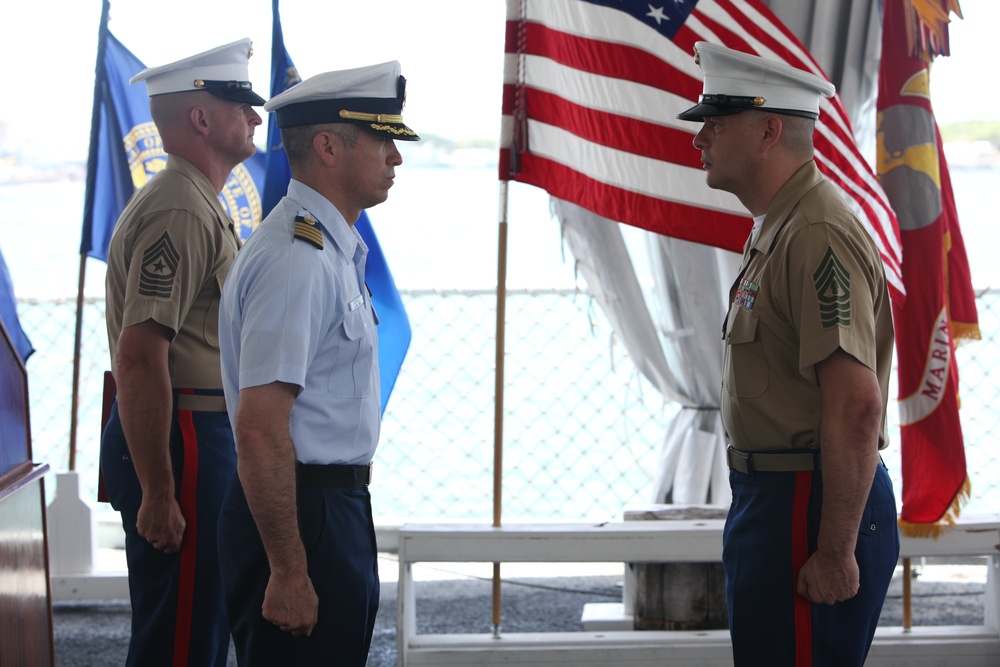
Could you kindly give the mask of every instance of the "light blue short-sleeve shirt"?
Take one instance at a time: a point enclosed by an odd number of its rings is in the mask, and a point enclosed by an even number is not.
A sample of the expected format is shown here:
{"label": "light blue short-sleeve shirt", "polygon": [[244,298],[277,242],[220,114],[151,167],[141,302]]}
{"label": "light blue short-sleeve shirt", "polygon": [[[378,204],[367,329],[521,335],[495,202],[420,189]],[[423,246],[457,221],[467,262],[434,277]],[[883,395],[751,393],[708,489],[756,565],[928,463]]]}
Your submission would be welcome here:
{"label": "light blue short-sleeve shirt", "polygon": [[[278,381],[297,385],[301,390],[292,407],[289,426],[298,461],[305,463],[364,465],[371,461],[378,442],[380,423],[380,393],[376,327],[377,321],[364,280],[367,247],[359,234],[327,199],[308,186],[292,179],[287,194],[248,239],[237,256],[224,287],[220,312],[220,341],[223,381],[230,418],[235,425],[240,390]],[[322,248],[294,235],[296,216],[313,219],[322,233]]]}

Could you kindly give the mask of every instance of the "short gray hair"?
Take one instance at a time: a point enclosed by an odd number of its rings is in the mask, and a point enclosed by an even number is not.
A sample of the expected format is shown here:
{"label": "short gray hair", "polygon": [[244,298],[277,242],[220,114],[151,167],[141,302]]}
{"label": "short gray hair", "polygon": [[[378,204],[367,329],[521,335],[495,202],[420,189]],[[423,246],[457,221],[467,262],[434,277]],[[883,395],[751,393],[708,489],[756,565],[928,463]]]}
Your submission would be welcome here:
{"label": "short gray hair", "polygon": [[282,142],[289,159],[290,164],[301,164],[307,159],[312,149],[313,139],[318,132],[329,132],[338,136],[347,148],[353,148],[357,143],[361,128],[353,123],[329,123],[323,124],[281,128]]}
{"label": "short gray hair", "polygon": [[788,115],[783,115],[782,119],[784,128],[783,135],[785,146],[796,155],[812,155],[814,151],[813,137],[815,132],[816,121],[810,118]]}

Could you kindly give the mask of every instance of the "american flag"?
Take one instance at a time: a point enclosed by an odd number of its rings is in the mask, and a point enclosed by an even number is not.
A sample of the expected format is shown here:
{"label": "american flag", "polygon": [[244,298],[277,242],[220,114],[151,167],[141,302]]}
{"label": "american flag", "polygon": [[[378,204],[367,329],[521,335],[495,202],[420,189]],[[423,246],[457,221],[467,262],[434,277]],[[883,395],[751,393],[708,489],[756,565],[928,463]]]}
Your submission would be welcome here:
{"label": "american flag", "polygon": [[[500,178],[540,186],[552,196],[576,204],[609,219],[666,235],[740,252],[752,224],[746,210],[732,194],[708,188],[692,138],[699,125],[675,119],[675,114],[693,105],[702,90],[701,71],[692,58],[695,41],[706,41],[780,61],[827,78],[806,49],[760,0],[507,0],[507,12]],[[905,293],[901,275],[901,247],[897,221],[872,169],[859,153],[844,105],[838,97],[823,100],[815,140],[817,166],[853,206],[880,250],[891,291],[898,300]]]}

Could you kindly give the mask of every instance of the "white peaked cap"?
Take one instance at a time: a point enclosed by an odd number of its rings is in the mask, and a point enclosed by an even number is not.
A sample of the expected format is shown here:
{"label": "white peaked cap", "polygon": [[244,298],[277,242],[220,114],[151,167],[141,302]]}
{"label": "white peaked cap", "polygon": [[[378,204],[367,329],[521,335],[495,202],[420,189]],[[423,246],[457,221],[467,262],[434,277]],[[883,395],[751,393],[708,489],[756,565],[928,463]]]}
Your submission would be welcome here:
{"label": "white peaked cap", "polygon": [[253,92],[248,73],[248,62],[252,51],[250,38],[246,38],[164,65],[147,68],[130,79],[131,84],[145,80],[149,96],[180,92],[204,90],[221,98],[258,105],[264,104],[263,98]]}
{"label": "white peaked cap", "polygon": [[381,64],[317,74],[298,83],[272,98],[264,106],[265,111],[275,112],[278,128],[342,122],[354,123],[381,135],[401,140],[420,140],[415,132],[403,123],[402,110],[405,100],[405,79],[401,74],[400,62],[390,61]]}
{"label": "white peaked cap", "polygon": [[833,84],[818,76],[786,64],[705,42],[696,42],[696,60],[702,68],[704,81],[703,93],[697,105],[677,115],[682,120],[702,121],[704,117],[731,114],[751,108],[818,119],[820,97],[833,97],[835,90]]}

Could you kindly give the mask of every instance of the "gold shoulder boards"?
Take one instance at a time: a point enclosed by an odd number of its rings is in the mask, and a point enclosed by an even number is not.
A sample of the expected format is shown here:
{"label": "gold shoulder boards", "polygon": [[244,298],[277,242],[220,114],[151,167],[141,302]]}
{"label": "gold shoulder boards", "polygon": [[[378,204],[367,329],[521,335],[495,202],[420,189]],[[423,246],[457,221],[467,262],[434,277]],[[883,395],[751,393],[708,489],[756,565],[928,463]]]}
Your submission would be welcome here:
{"label": "gold shoulder boards", "polygon": [[295,217],[293,237],[296,239],[302,240],[312,245],[318,249],[323,249],[323,237],[322,232],[316,221],[309,217],[304,215],[299,215]]}

